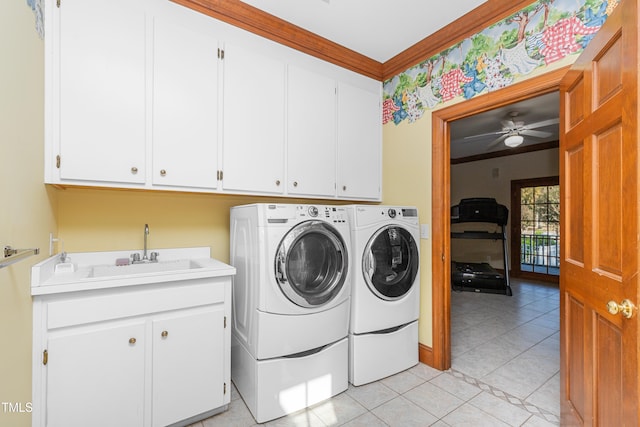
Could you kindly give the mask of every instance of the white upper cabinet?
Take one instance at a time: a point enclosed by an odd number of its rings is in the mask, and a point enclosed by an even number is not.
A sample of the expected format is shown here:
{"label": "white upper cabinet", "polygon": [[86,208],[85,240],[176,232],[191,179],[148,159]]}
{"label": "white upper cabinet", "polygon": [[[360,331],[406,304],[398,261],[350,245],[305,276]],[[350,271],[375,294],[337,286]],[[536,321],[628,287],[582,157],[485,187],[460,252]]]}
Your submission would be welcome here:
{"label": "white upper cabinet", "polygon": [[144,183],[145,179],[145,11],[142,3],[125,0],[65,0],[58,9],[53,1],[46,2],[56,17],[48,25],[53,31],[46,35],[54,38],[53,66],[48,69],[59,102],[51,104],[53,133],[50,137],[59,143],[59,150],[49,160],[49,167],[54,168],[58,154],[59,175],[61,180],[88,180],[118,183]]}
{"label": "white upper cabinet", "polygon": [[288,68],[287,107],[287,194],[324,197],[334,197],[336,192],[336,83],[334,79],[290,64]]}
{"label": "white upper cabinet", "polygon": [[189,21],[183,20],[181,25],[171,22],[170,17],[155,17],[153,23],[153,108],[152,181],[154,185],[193,187],[208,189],[217,189],[218,143],[218,41],[206,31],[199,31],[187,25]]}
{"label": "white upper cabinet", "polygon": [[45,0],[45,183],[102,187],[350,200],[381,200],[381,93],[382,83],[224,23],[167,0],[62,0]]}
{"label": "white upper cabinet", "polygon": [[381,170],[382,166],[381,155],[382,149],[381,120],[381,95],[344,83],[338,83],[338,198],[381,200]]}
{"label": "white upper cabinet", "polygon": [[284,187],[284,169],[285,63],[239,45],[225,43],[223,64],[224,64],[223,142],[222,185],[224,190],[252,193],[282,194]]}

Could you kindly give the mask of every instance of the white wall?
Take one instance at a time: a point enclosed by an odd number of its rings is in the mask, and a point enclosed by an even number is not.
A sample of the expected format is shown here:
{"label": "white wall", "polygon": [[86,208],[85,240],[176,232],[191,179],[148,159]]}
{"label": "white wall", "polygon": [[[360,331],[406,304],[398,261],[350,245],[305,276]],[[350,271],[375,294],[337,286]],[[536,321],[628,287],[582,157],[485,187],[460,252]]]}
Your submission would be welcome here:
{"label": "white wall", "polygon": [[[451,165],[451,204],[456,206],[462,198],[483,197],[491,197],[509,208],[509,222],[507,226],[507,232],[510,239],[509,231],[512,210],[510,204],[511,181],[515,180],[544,177],[559,175],[559,153],[558,148],[510,156],[483,160],[455,165]],[[455,261],[478,262],[488,262],[495,268],[503,268],[502,249],[501,242],[497,242],[481,240],[451,239],[451,259]],[[465,230],[500,230],[497,225],[475,224],[455,224],[451,226],[452,231]]]}

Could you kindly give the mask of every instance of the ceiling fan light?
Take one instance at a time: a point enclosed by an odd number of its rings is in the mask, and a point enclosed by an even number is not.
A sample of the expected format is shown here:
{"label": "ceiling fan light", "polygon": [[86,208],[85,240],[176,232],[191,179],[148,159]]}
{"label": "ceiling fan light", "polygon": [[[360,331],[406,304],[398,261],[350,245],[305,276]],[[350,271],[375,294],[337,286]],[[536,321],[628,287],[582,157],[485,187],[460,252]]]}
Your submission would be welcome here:
{"label": "ceiling fan light", "polygon": [[523,136],[519,135],[511,135],[506,138],[504,142],[506,146],[510,147],[514,147],[518,146],[523,143]]}

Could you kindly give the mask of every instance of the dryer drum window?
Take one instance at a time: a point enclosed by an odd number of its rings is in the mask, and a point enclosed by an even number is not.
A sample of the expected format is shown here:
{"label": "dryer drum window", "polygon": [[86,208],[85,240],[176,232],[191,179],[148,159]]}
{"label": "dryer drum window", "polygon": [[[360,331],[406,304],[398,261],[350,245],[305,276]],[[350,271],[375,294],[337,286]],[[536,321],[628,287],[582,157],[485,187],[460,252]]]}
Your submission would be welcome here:
{"label": "dryer drum window", "polygon": [[409,231],[404,228],[396,226],[386,226],[377,231],[370,239],[365,249],[362,264],[364,278],[371,291],[380,298],[386,300],[393,300],[401,298],[411,290],[417,276],[419,261],[418,250],[415,240]]}
{"label": "dryer drum window", "polygon": [[287,298],[297,305],[304,307],[317,307],[329,302],[339,294],[345,283],[347,275],[348,264],[347,253],[344,241],[337,230],[329,224],[321,221],[307,221],[299,224],[287,233],[280,243],[276,253],[275,266],[276,278],[280,288]]}

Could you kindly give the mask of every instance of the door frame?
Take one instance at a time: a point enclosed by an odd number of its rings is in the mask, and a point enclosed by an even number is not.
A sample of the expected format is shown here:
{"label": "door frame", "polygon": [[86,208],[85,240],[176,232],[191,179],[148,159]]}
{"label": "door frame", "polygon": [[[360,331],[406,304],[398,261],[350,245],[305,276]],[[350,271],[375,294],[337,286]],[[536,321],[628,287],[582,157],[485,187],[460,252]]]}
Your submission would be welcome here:
{"label": "door frame", "polygon": [[432,249],[432,331],[433,335],[432,352],[427,363],[436,369],[445,370],[451,368],[450,282],[450,169],[450,152],[449,123],[453,121],[544,94],[559,90],[560,82],[570,67],[566,66],[526,80],[502,89],[432,112],[432,228],[433,232]]}

